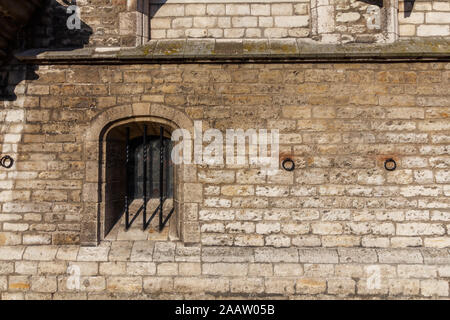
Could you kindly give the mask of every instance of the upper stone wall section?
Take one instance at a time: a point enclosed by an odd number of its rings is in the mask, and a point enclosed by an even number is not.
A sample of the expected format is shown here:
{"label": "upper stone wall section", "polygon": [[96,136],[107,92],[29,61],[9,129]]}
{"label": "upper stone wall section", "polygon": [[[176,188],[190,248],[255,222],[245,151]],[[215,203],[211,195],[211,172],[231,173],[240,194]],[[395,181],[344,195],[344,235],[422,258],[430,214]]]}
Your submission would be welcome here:
{"label": "upper stone wall section", "polygon": [[[49,48],[56,49],[88,47],[99,46],[99,47],[110,46],[134,46],[136,43],[136,34],[131,36],[127,33],[120,33],[120,24],[123,15],[132,10],[127,4],[128,0],[79,0],[75,1],[71,0],[44,0],[44,4],[42,9],[34,14],[33,19],[21,35],[19,35],[20,48]],[[77,12],[71,7],[71,3],[75,3],[79,10],[80,23],[79,28],[69,29],[67,25],[69,19]]]}
{"label": "upper stone wall section", "polygon": [[409,0],[405,1],[401,0],[399,4],[399,33],[400,37],[434,37],[439,36],[446,37],[450,37],[450,1],[420,0]]}
{"label": "upper stone wall section", "polygon": [[236,3],[229,1],[214,0],[201,3],[174,3],[182,1],[171,1],[165,4],[151,4],[151,23],[150,27],[152,39],[177,38],[226,38],[230,39],[243,38],[283,38],[287,37],[298,38],[310,37],[310,0],[261,1],[249,0]]}
{"label": "upper stone wall section", "polygon": [[273,39],[286,38],[309,39],[314,42],[343,44],[348,43],[391,43],[403,38],[428,37],[450,37],[450,2],[433,0],[246,0],[242,1],[234,0],[77,0],[76,5],[80,8],[81,27],[77,30],[68,30],[66,24],[69,17],[68,4],[62,0],[45,0],[47,4],[45,9],[35,17],[35,21],[24,35],[23,48],[113,47],[133,47],[142,45],[151,40],[176,39]]}

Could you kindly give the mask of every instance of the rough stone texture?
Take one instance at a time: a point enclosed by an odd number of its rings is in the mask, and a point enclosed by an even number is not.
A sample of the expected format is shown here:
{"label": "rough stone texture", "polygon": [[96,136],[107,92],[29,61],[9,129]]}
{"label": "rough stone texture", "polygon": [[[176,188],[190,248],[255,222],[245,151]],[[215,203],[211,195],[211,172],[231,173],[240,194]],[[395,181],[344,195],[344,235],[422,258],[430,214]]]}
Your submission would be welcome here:
{"label": "rough stone texture", "polygon": [[[112,262],[93,261],[89,262],[79,262],[85,254],[81,251],[68,259],[60,259],[67,254],[67,247],[53,247],[58,252],[54,261],[47,261],[45,256],[40,255],[34,261],[8,260],[0,259],[0,298],[6,300],[15,298],[20,293],[22,299],[39,294],[47,294],[39,299],[95,299],[101,296],[110,299],[119,299],[130,298],[137,299],[162,298],[168,295],[175,295],[179,298],[189,299],[204,297],[248,297],[267,298],[275,296],[279,299],[306,298],[311,299],[325,299],[335,296],[340,298],[373,297],[381,296],[388,299],[449,298],[448,268],[433,261],[412,262],[385,261],[380,254],[380,260],[354,261],[347,259],[350,254],[361,258],[368,255],[367,249],[356,248],[351,250],[317,249],[306,254],[304,249],[299,250],[300,261],[280,262],[280,260],[261,263],[256,262],[260,254],[257,249],[245,248],[245,254],[250,260],[236,260],[228,263],[208,261],[217,261],[217,254],[231,252],[228,247],[203,248],[203,254],[192,255],[198,263],[174,262],[158,262],[150,257],[144,262],[129,262],[128,257],[132,251],[131,246],[124,246],[121,250],[129,252],[120,258],[113,253],[112,246],[117,247],[119,241],[101,243],[108,253],[107,260]],[[153,249],[155,255],[161,246],[167,246],[164,242],[148,243],[148,247]],[[393,257],[405,254],[395,249],[390,248],[388,252],[378,253]],[[426,256],[428,252],[417,249],[416,254]],[[301,257],[305,255],[318,258],[307,258],[308,262],[303,262]],[[179,243],[177,252],[182,253],[183,245]],[[372,282],[373,275],[379,275],[379,280]],[[27,251],[31,247],[12,247]],[[328,259],[332,251],[337,259]],[[78,279],[73,270],[80,270]],[[176,253],[175,261],[183,258]],[[293,256],[297,249],[293,249],[289,254]]]}
{"label": "rough stone texture", "polygon": [[283,3],[260,3],[251,0],[238,3],[224,3],[220,1],[194,4],[173,3],[165,4],[150,4],[150,23],[150,39],[191,38],[284,38],[288,37],[299,38],[305,38],[310,36],[310,27],[309,0],[295,1],[287,1]]}
{"label": "rough stone texture", "polygon": [[[15,141],[3,140],[3,152],[16,149],[14,168],[3,170],[0,242],[4,245],[59,244],[86,243],[85,232],[95,232],[96,210],[88,206],[96,201],[96,184],[91,182],[90,166],[95,164],[82,133],[92,125],[92,119],[102,117],[112,120],[128,111],[119,106],[133,102],[132,111],[141,106],[158,110],[181,110],[186,118],[203,120],[204,125],[222,130],[229,128],[278,128],[282,136],[295,134],[296,139],[283,141],[280,147],[283,156],[291,155],[297,164],[296,170],[285,178],[254,175],[247,165],[224,168],[213,167],[196,170],[192,183],[185,180],[188,206],[178,212],[185,228],[194,222],[198,227],[188,234],[199,237],[188,241],[209,245],[222,244],[245,246],[327,246],[403,247],[418,246],[446,248],[449,242],[448,212],[448,142],[447,107],[449,100],[447,87],[449,67],[447,63],[381,64],[269,64],[191,65],[63,66],[39,66],[39,79],[16,85],[17,101],[2,101],[6,130],[19,136]],[[159,248],[156,259],[173,262],[173,248]],[[398,170],[391,172],[384,170],[383,163],[389,156],[397,160]],[[85,262],[107,254],[103,248],[95,253],[85,252],[80,256]],[[365,260],[350,253],[351,261]],[[25,251],[25,257],[34,256],[33,252]],[[29,91],[37,87],[47,88],[40,91]],[[87,187],[89,198],[82,195]],[[137,250],[131,258],[139,259]],[[217,187],[219,194],[210,194]],[[145,102],[157,98],[157,103]]]}
{"label": "rough stone texture", "polygon": [[398,15],[397,10],[398,0],[386,0],[378,2],[343,0],[311,0],[312,37],[317,40],[328,43],[349,43],[354,42],[367,43],[376,42],[386,43],[394,42],[398,37],[397,25]]}
{"label": "rough stone texture", "polygon": [[256,39],[279,38],[310,38],[327,43],[377,43],[392,42],[401,37],[428,37],[433,36],[450,37],[449,12],[448,2],[429,0],[422,1],[400,0],[385,0],[382,5],[365,1],[351,0],[332,0],[326,1],[308,0],[277,2],[249,0],[238,3],[216,2],[212,1],[193,3],[173,0],[168,3],[146,0],[79,2],[81,25],[80,30],[67,30],[66,23],[71,14],[67,12],[68,6],[61,0],[48,0],[45,7],[30,27],[20,34],[20,39],[24,42],[21,48],[34,48],[93,47],[97,46],[110,47],[133,47],[143,44],[150,39],[171,39],[202,38],[225,39],[247,38]]}
{"label": "rough stone texture", "polygon": [[[382,295],[386,297],[448,297],[449,230],[448,225],[448,133],[447,118],[449,98],[446,88],[450,66],[445,63],[384,64],[380,63],[348,64],[285,64],[250,64],[86,66],[39,66],[39,80],[23,82],[16,87],[17,101],[3,101],[5,128],[16,133],[14,124],[22,128],[18,140],[2,142],[3,150],[16,150],[17,160],[12,170],[3,170],[1,226],[0,269],[5,285],[3,299],[17,292],[27,295],[38,293],[57,299],[68,297],[75,292],[67,288],[67,280],[75,265],[79,267],[81,278],[79,293],[83,298],[93,298],[100,293],[110,297],[159,297],[177,291],[182,298],[206,293],[221,296],[254,293],[261,297],[275,295],[285,298],[304,296],[322,298],[333,295],[345,297]],[[136,103],[151,100],[150,108],[182,111],[190,117],[222,130],[226,128],[278,128],[282,136],[295,134],[296,138],[282,143],[281,150],[295,159],[298,169],[286,176],[268,177],[246,167],[198,169],[193,179],[202,189],[200,202],[188,206],[189,212],[199,225],[200,246],[184,247],[181,243],[141,241],[103,241],[98,247],[48,246],[48,241],[71,244],[91,224],[83,224],[96,216],[83,208],[82,185],[91,178],[83,169],[91,165],[92,154],[84,154],[82,135],[93,118],[105,114],[113,115],[118,106],[131,100]],[[381,268],[381,286],[370,290],[366,280],[374,265]],[[386,157],[394,157],[399,165],[397,171],[389,172],[381,168]],[[247,276],[244,282],[235,279]],[[416,247],[437,248],[423,250]]]}
{"label": "rough stone texture", "polygon": [[399,31],[400,37],[431,37],[435,36],[450,37],[450,6],[448,1],[420,0],[422,1],[400,0],[399,3]]}
{"label": "rough stone texture", "polygon": [[[361,62],[386,61],[403,61],[430,59],[437,61],[447,58],[450,39],[438,38],[440,37],[402,40],[391,44],[327,44],[299,39],[234,39],[230,40],[208,39],[151,40],[144,46],[137,48],[93,48],[76,49],[69,51],[49,51],[41,49],[34,49],[18,52],[15,57],[23,62],[30,64],[57,64],[66,63],[89,64],[97,62],[115,64],[132,63],[203,62],[252,62],[256,60],[264,62],[340,62],[357,60]],[[283,115],[299,117],[299,113],[309,113],[309,109],[297,109],[293,106],[286,106],[283,111]],[[13,86],[8,86],[6,73],[2,89],[7,94],[14,95]],[[299,138],[294,133],[281,137],[286,141]],[[12,113],[8,118],[16,118],[23,115],[23,113]],[[161,102],[161,97],[155,97],[147,102]],[[148,76],[142,75],[139,82],[143,83],[148,80]],[[46,88],[38,85],[31,90],[41,90]],[[129,73],[128,79],[137,75]],[[24,73],[23,68],[15,71]],[[419,110],[410,110],[414,112],[422,112]],[[9,136],[14,140],[14,135]]]}
{"label": "rough stone texture", "polygon": [[[450,256],[450,160],[449,155],[450,71],[447,40],[406,41],[393,44],[328,45],[294,40],[253,40],[152,41],[139,49],[103,48],[109,45],[133,45],[145,36],[132,19],[137,7],[129,6],[111,16],[112,38],[97,28],[90,44],[102,47],[40,54],[28,53],[17,56],[30,65],[12,64],[1,70],[0,152],[15,157],[14,167],[0,170],[0,299],[192,298],[246,297],[266,298],[449,298]],[[108,239],[99,229],[104,220],[104,194],[100,192],[104,151],[101,132],[113,122],[131,118],[172,123],[192,131],[192,120],[203,120],[203,129],[279,129],[281,158],[292,157],[297,169],[270,176],[250,165],[184,165],[178,173],[174,231],[162,241]],[[191,23],[206,29],[210,24],[229,23],[258,37],[255,21],[269,28],[271,21],[288,30],[301,21],[291,17],[304,16],[308,3],[241,4],[231,6],[191,4],[161,6],[156,24],[185,27]],[[322,25],[325,42],[333,42],[334,27],[358,36],[355,26],[362,23],[361,11],[367,4],[357,3],[352,11],[346,1],[319,1],[336,9],[336,22]],[[396,171],[386,171],[382,165],[390,157],[398,163]],[[447,12],[445,3],[434,2],[431,10]],[[416,0],[417,10],[428,12],[427,6]],[[227,35],[240,36],[234,29]],[[431,60],[413,61],[419,57]]]}

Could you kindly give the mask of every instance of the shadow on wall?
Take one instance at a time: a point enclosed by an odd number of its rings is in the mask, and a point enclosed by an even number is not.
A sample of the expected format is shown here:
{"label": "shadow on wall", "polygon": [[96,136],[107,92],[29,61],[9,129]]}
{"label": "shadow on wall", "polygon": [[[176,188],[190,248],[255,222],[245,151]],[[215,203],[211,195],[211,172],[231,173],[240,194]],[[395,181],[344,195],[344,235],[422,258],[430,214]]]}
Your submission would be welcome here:
{"label": "shadow on wall", "polygon": [[[81,20],[79,24],[80,28],[71,30],[67,27],[67,22],[70,17],[74,17],[75,11],[68,11],[69,6],[76,5],[76,0],[62,0],[63,5],[55,0],[46,0],[42,8],[35,12],[33,16],[26,26],[18,33],[15,45],[9,52],[25,51],[24,50],[42,48],[50,50],[71,50],[84,47],[88,43],[93,32],[91,28]],[[33,65],[25,65],[16,60],[11,54],[6,61],[0,68],[0,101],[14,101],[17,99],[16,92],[16,86],[21,82],[25,80],[35,80],[39,78],[35,72],[38,67]]]}
{"label": "shadow on wall", "polygon": [[383,4],[384,1],[382,0],[359,0],[361,1],[371,5],[376,5],[380,7],[381,9],[384,5]]}
{"label": "shadow on wall", "polygon": [[415,2],[415,0],[411,0],[407,1],[404,1],[404,18],[410,17],[411,13],[412,13]]}

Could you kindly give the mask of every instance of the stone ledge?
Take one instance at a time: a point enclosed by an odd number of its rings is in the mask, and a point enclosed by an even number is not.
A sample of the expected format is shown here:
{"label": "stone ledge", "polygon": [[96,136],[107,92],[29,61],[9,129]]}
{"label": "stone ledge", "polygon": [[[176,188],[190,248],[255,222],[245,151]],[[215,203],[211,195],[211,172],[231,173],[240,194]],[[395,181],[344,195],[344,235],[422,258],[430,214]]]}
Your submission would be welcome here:
{"label": "stone ledge", "polygon": [[[450,265],[450,248],[428,248],[424,247],[408,248],[377,248],[355,247],[294,247],[286,248],[264,247],[240,247],[218,246],[185,246],[182,242],[148,241],[103,241],[100,246],[90,247],[75,245],[30,245],[4,246],[0,247],[0,262],[25,260],[42,261],[67,260],[101,262],[112,260],[117,261],[186,262],[225,263],[304,263],[337,264],[355,263],[364,265],[371,264]],[[124,255],[120,257],[110,250],[113,243],[120,252]],[[61,259],[61,254],[67,250],[71,252],[70,259]],[[128,246],[131,242],[134,246]]]}
{"label": "stone ledge", "polygon": [[59,50],[35,49],[17,53],[16,58],[24,63],[41,64],[113,64],[136,63],[188,63],[192,62],[201,63],[246,62],[299,62],[322,61],[326,62],[353,61],[363,62],[380,61],[450,61],[450,39],[440,38],[404,40],[391,44],[325,44],[303,39],[260,39],[220,40],[208,39],[152,40],[143,46],[135,48],[86,48],[70,50]]}

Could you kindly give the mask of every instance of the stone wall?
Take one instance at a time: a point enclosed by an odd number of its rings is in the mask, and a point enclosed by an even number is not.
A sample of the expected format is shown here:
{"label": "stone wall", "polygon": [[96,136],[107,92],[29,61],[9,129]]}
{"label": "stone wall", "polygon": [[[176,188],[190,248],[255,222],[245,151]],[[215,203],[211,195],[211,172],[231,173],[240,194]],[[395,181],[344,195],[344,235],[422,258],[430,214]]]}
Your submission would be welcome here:
{"label": "stone wall", "polygon": [[309,0],[302,1],[270,2],[265,1],[261,2],[253,1],[234,3],[219,1],[203,3],[173,4],[151,5],[151,39],[172,38],[270,38],[295,37],[303,38],[310,36],[310,19]]}
{"label": "stone wall", "polygon": [[180,243],[115,241],[103,243],[101,247],[94,248],[71,246],[0,247],[0,296],[2,300],[13,299],[215,299],[330,299],[334,298],[347,299],[361,298],[368,299],[449,299],[450,255],[447,250],[407,249],[402,250],[347,248],[336,249],[254,248],[244,248],[184,246]]}
{"label": "stone wall", "polygon": [[[14,157],[12,169],[0,168],[0,299],[193,298],[259,298],[274,299],[311,298],[448,298],[450,273],[450,120],[450,67],[445,41],[400,41],[395,45],[319,45],[313,41],[280,40],[154,41],[139,49],[106,49],[101,47],[140,45],[147,39],[143,2],[135,1],[77,1],[82,8],[83,33],[68,33],[61,28],[65,15],[54,17],[59,23],[48,29],[43,24],[30,29],[24,47],[100,47],[17,56],[30,64],[11,63],[0,71],[0,152]],[[159,234],[152,225],[153,240],[107,238],[99,231],[105,222],[105,149],[103,134],[116,124],[146,120],[191,130],[195,120],[202,121],[203,129],[276,129],[280,131],[280,159],[293,158],[296,170],[269,175],[249,164],[184,165],[177,168],[175,195],[177,206],[170,233]],[[226,37],[235,33],[240,37],[311,37],[322,42],[389,42],[397,40],[395,10],[386,11],[381,30],[368,29],[367,2],[321,1],[313,2],[210,3],[166,4],[154,12],[153,23],[167,23],[164,36],[189,37],[188,29],[206,30],[206,37]],[[433,15],[426,3],[415,1],[415,9],[427,24]],[[396,171],[385,171],[384,160],[392,158],[398,163]],[[216,31],[216,18],[229,21],[232,27]],[[438,1],[430,8],[445,16],[445,3]],[[300,28],[285,25],[294,19],[309,22]],[[418,37],[429,25],[415,25]],[[434,18],[432,25],[445,29],[445,24]],[[273,27],[261,27],[260,21],[273,21]],[[413,24],[409,22],[400,28],[401,36]],[[187,23],[185,28],[174,28],[179,19]],[[168,9],[174,17],[161,17]],[[213,7],[217,15],[208,16]]]}
{"label": "stone wall", "polygon": [[[203,120],[204,128],[213,127],[223,131],[228,128],[280,129],[281,154],[295,159],[296,171],[267,176],[248,166],[191,166],[182,182],[189,191],[184,201],[189,207],[189,226],[200,233],[188,242],[200,241],[206,245],[289,247],[293,246],[444,247],[449,246],[449,170],[448,143],[449,65],[445,63],[406,64],[276,64],[80,66],[40,66],[36,72],[40,79],[23,81],[15,87],[16,101],[2,101],[2,153],[13,153],[17,161],[12,169],[1,171],[1,243],[10,245],[79,243],[79,234],[97,220],[96,194],[97,146],[87,144],[85,134],[99,118],[106,124],[120,115],[144,113],[158,114],[169,119],[178,113],[191,120]],[[383,167],[384,159],[392,157],[399,163],[396,171],[388,172]]]}
{"label": "stone wall", "polygon": [[67,11],[68,6],[60,0],[47,0],[47,6],[37,14],[32,24],[22,35],[22,48],[61,48],[90,46],[113,47],[131,47],[141,45],[152,39],[214,38],[219,39],[254,38],[309,38],[326,43],[377,43],[394,42],[400,37],[411,37],[450,36],[450,28],[448,16],[450,11],[448,2],[431,0],[403,1],[394,0],[374,1],[344,0],[249,0],[245,2],[204,0],[191,1],[187,2],[176,0],[163,1],[159,0],[83,1],[78,2],[82,21],[80,30],[68,30],[66,26],[67,19],[71,15]]}
{"label": "stone wall", "polygon": [[399,32],[401,37],[428,37],[437,36],[450,37],[450,2],[446,1],[425,0],[415,1],[404,1],[400,0],[399,13]]}
{"label": "stone wall", "polygon": [[382,42],[380,43],[393,42],[398,38],[396,23],[397,5],[397,0],[373,1],[333,0],[311,0],[313,25],[313,38],[322,42],[335,43],[361,42],[365,43]]}
{"label": "stone wall", "polygon": [[[131,5],[136,1],[118,0],[100,0],[96,1],[86,0],[75,1],[80,10],[80,19],[81,17],[80,29],[68,30],[67,23],[69,17],[76,13],[69,9],[69,5],[64,0],[44,0],[45,4],[41,10],[35,14],[27,29],[20,36],[19,41],[21,48],[58,48],[56,49],[91,46],[136,46],[136,27],[131,28],[131,31],[121,32],[121,25],[126,25],[130,18],[128,13],[133,9],[133,15],[136,15],[136,7]],[[136,25],[136,19],[132,20]],[[132,31],[132,35],[128,33]]]}

